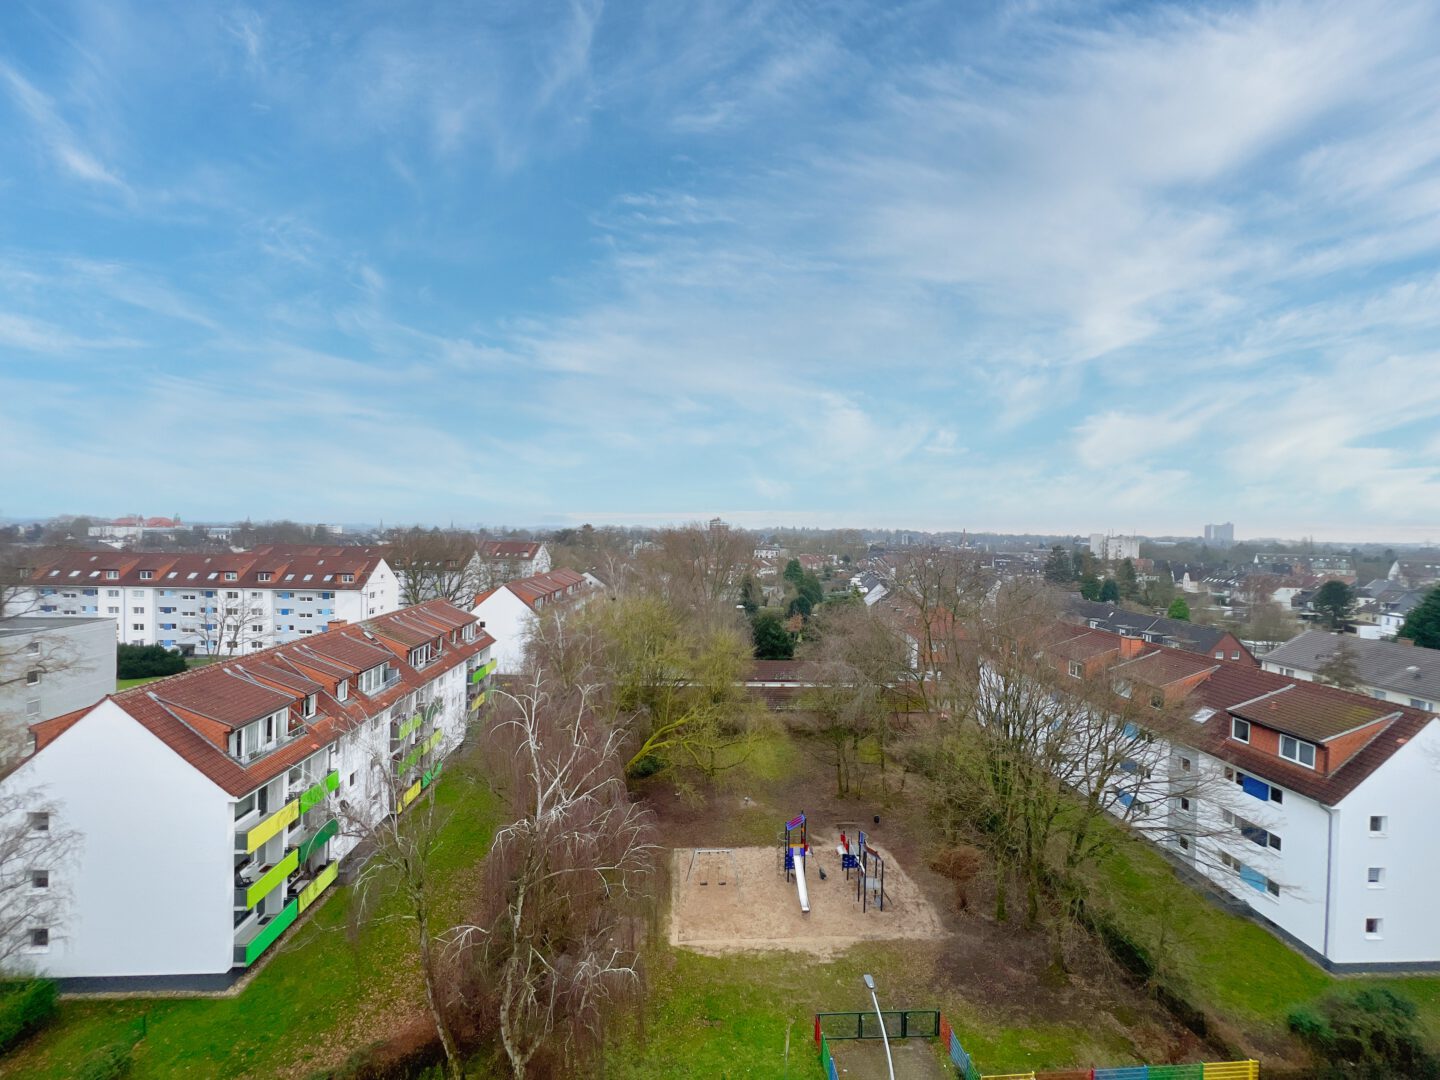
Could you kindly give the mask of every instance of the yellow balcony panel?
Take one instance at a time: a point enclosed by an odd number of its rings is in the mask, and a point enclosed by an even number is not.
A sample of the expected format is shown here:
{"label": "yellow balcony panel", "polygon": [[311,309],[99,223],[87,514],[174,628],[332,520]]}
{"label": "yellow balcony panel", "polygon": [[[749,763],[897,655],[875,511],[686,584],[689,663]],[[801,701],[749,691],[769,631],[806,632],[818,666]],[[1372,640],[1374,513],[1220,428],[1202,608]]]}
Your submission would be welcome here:
{"label": "yellow balcony panel", "polygon": [[284,882],[288,875],[298,867],[298,852],[292,849],[284,859],[248,888],[246,892],[246,908],[252,908],[261,900]]}
{"label": "yellow balcony panel", "polygon": [[274,814],[247,832],[245,852],[251,853],[271,838],[278,834],[289,825],[298,819],[300,812],[299,799],[288,803]]}
{"label": "yellow balcony panel", "polygon": [[335,881],[338,873],[338,862],[332,861],[298,895],[299,905],[299,911],[303,912],[316,899]]}

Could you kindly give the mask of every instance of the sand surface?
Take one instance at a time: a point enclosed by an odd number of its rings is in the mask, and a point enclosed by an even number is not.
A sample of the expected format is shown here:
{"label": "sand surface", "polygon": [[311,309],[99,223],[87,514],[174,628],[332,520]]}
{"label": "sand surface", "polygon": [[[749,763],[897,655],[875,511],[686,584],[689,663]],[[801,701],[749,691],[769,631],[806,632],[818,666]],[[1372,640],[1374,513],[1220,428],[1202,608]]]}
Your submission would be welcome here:
{"label": "sand surface", "polygon": [[867,912],[856,898],[855,872],[846,880],[833,839],[825,848],[814,846],[806,867],[811,910],[807,915],[800,910],[795,883],[785,881],[779,846],[732,848],[733,855],[702,855],[692,863],[693,848],[673,850],[670,943],[704,953],[716,954],[753,950],[792,950],[827,956],[865,940],[942,938],[946,936],[938,913],[885,849],[876,849],[886,858],[884,911],[872,904]]}

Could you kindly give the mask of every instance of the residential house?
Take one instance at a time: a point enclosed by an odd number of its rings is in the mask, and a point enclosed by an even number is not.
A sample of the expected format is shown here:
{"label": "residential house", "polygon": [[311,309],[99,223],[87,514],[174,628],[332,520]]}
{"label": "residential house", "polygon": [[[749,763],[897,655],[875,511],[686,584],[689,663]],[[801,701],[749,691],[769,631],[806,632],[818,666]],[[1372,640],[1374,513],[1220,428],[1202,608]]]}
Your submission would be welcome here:
{"label": "residential house", "polygon": [[1068,620],[1126,636],[1137,637],[1149,643],[1183,650],[1215,658],[1239,662],[1256,667],[1258,663],[1247,647],[1231,632],[1223,628],[1132,612],[1104,602],[1089,601],[1073,595],[1066,601],[1066,616]]}
{"label": "residential house", "polygon": [[1357,683],[1355,689],[1377,700],[1397,703],[1432,712],[1440,711],[1440,651],[1418,648],[1403,642],[1370,640],[1313,629],[1304,632],[1264,656],[1262,665],[1265,670],[1307,681],[1317,681],[1321,669],[1343,645],[1352,655]]}
{"label": "residential house", "polygon": [[480,544],[478,554],[482,561],[492,565],[499,564],[507,580],[514,580],[548,573],[552,568],[551,558],[547,545],[539,541],[504,540],[500,541],[485,541]]}
{"label": "residential house", "polygon": [[515,675],[522,669],[527,645],[541,615],[550,611],[582,608],[597,593],[583,575],[565,568],[515,581],[477,594],[472,611],[496,642],[495,649],[499,674]]}
{"label": "residential house", "polygon": [[63,829],[77,838],[78,851],[55,866],[33,868],[46,889],[65,889],[67,913],[56,925],[26,926],[26,957],[38,972],[90,989],[222,988],[259,959],[330,885],[370,824],[407,808],[437,776],[446,755],[464,739],[469,719],[485,699],[492,642],[471,615],[443,601],[433,601],[140,686],[31,728],[36,750],[6,780],[10,790],[49,808],[29,815],[31,828]]}

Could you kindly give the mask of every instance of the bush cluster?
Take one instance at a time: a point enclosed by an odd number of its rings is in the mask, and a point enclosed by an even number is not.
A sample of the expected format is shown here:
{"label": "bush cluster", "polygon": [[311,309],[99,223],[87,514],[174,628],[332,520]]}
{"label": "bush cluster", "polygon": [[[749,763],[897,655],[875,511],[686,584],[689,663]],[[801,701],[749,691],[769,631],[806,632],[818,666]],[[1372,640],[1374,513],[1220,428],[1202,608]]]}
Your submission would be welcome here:
{"label": "bush cluster", "polygon": [[0,985],[0,1054],[17,1043],[35,1033],[53,1020],[57,1011],[57,989],[54,981],[38,979]]}
{"label": "bush cluster", "polygon": [[124,679],[149,678],[176,674],[186,669],[185,657],[158,645],[143,646],[120,644],[117,651],[117,678]]}

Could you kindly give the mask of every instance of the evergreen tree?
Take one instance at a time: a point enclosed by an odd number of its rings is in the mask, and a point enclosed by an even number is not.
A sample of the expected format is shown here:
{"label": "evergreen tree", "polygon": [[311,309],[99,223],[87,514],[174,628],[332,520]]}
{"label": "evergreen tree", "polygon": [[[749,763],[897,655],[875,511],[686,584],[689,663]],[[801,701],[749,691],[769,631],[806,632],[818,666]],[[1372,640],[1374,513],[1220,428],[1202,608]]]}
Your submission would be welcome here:
{"label": "evergreen tree", "polygon": [[1099,579],[1092,574],[1085,574],[1080,581],[1080,592],[1083,598],[1093,601],[1101,599],[1101,585]]}
{"label": "evergreen tree", "polygon": [[1129,601],[1137,598],[1139,594],[1139,587],[1138,578],[1133,562],[1129,557],[1122,561],[1117,574],[1119,594]]}
{"label": "evergreen tree", "polygon": [[1044,576],[1046,581],[1055,584],[1063,584],[1076,580],[1072,561],[1061,545],[1055,545],[1052,549],[1044,567]]}
{"label": "evergreen tree", "polygon": [[754,654],[757,659],[769,660],[792,659],[794,652],[794,643],[779,614],[772,609],[765,609],[758,613],[752,624],[752,633],[754,644]]}
{"label": "evergreen tree", "polygon": [[803,576],[804,572],[802,567],[798,559],[792,558],[787,563],[782,576],[785,581],[798,586]]}
{"label": "evergreen tree", "polygon": [[1329,628],[1336,630],[1343,629],[1350,616],[1353,603],[1353,592],[1344,581],[1332,580],[1324,583],[1316,593],[1311,605]]}
{"label": "evergreen tree", "polygon": [[761,606],[762,596],[761,591],[754,579],[748,573],[742,581],[740,596],[740,603],[747,617],[753,619]]}
{"label": "evergreen tree", "polygon": [[1411,640],[1418,646],[1434,649],[1440,649],[1440,585],[1429,592],[1421,602],[1407,616],[1397,636]]}
{"label": "evergreen tree", "polygon": [[1111,578],[1107,578],[1101,585],[1098,595],[1098,599],[1103,602],[1114,603],[1118,603],[1120,599],[1120,590],[1116,581]]}
{"label": "evergreen tree", "polygon": [[1168,618],[1185,621],[1189,621],[1190,617],[1190,610],[1188,604],[1184,598],[1177,596],[1170,604],[1166,614]]}

